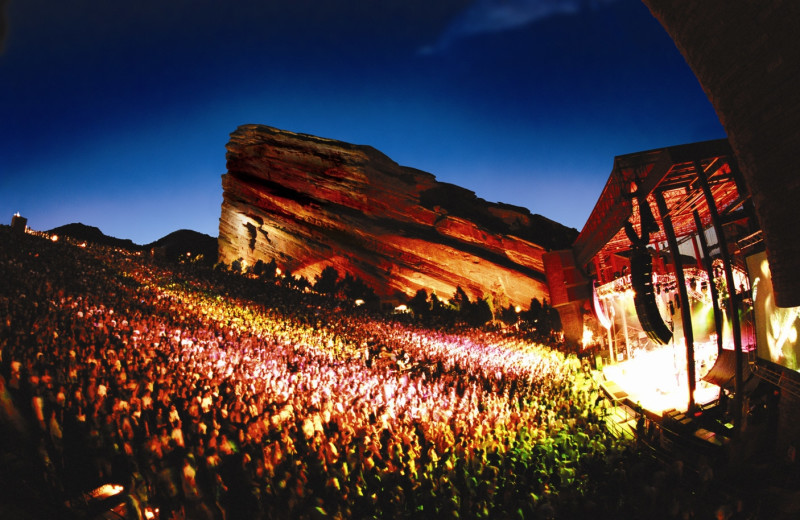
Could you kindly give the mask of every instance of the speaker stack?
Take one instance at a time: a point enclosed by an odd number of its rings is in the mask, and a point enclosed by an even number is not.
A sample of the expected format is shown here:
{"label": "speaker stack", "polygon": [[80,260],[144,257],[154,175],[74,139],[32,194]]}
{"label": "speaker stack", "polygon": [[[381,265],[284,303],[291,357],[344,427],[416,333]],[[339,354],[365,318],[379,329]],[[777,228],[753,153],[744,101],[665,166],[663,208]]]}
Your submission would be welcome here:
{"label": "speaker stack", "polygon": [[638,318],[643,329],[651,340],[659,344],[667,344],[672,337],[672,330],[664,323],[656,303],[652,275],[652,259],[648,251],[635,251],[631,259],[631,282],[634,292],[634,303]]}

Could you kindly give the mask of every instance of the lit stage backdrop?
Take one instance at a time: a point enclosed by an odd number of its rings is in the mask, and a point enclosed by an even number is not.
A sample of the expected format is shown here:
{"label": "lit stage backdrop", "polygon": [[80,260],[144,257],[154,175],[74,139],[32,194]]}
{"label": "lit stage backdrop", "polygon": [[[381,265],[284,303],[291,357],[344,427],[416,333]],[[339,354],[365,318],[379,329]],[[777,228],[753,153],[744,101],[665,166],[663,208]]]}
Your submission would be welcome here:
{"label": "lit stage backdrop", "polygon": [[794,371],[800,371],[800,365],[798,359],[800,352],[800,342],[798,342],[798,332],[800,328],[800,307],[784,308],[776,306],[773,294],[772,283],[769,265],[765,252],[752,255],[746,259],[752,290],[758,357],[765,359]]}

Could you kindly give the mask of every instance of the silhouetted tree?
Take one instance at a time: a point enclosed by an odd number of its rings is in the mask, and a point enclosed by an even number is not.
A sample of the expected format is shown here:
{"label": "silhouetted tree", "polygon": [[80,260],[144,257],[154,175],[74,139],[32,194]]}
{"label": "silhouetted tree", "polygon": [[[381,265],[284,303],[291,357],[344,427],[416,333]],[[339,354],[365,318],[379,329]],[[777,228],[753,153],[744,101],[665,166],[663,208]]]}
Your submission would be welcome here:
{"label": "silhouetted tree", "polygon": [[476,327],[480,327],[493,319],[491,308],[488,301],[485,299],[480,299],[473,303],[470,303],[467,307],[468,312],[465,317],[466,324]]}
{"label": "silhouetted tree", "polygon": [[541,324],[542,334],[549,337],[553,334],[562,330],[562,326],[559,314],[557,310],[549,305],[546,300],[543,303]]}
{"label": "silhouetted tree", "polygon": [[541,317],[542,313],[542,304],[538,299],[534,297],[532,299],[528,310],[523,312],[521,316],[522,319],[528,322],[531,326],[536,327]]}
{"label": "silhouetted tree", "polygon": [[431,318],[431,322],[434,322],[444,326],[448,326],[454,324],[457,318],[457,313],[452,304],[445,304],[435,293],[431,293],[430,298]]}
{"label": "silhouetted tree", "polygon": [[264,264],[263,260],[259,259],[258,259],[255,264],[251,267],[250,272],[256,275],[256,276],[260,276],[263,272],[264,268]]}
{"label": "silhouetted tree", "polygon": [[408,306],[412,311],[416,317],[420,318],[429,316],[431,313],[431,305],[428,300],[427,292],[423,289],[419,289],[415,294],[408,302]]}
{"label": "silhouetted tree", "polygon": [[242,271],[243,259],[240,257],[232,262],[231,265],[231,271],[235,272],[236,273],[241,273]]}
{"label": "silhouetted tree", "polygon": [[468,296],[465,292],[461,287],[462,286],[457,286],[456,291],[452,299],[451,298],[451,303],[457,312],[462,313],[467,313],[469,312],[468,308],[471,302]]}
{"label": "silhouetted tree", "polygon": [[281,280],[281,284],[289,288],[293,288],[301,291],[311,286],[307,279],[301,276],[294,276],[291,272],[287,272]]}
{"label": "silhouetted tree", "polygon": [[508,325],[514,325],[519,320],[519,315],[516,311],[514,306],[510,305],[501,309],[500,316],[501,321]]}
{"label": "silhouetted tree", "polygon": [[312,286],[310,283],[305,277],[298,275],[292,277],[292,286],[301,291]]}
{"label": "silhouetted tree", "polygon": [[494,300],[494,295],[490,294],[480,299],[486,302],[487,306],[488,306],[491,317],[490,319],[493,320],[495,319],[496,310],[497,306]]}
{"label": "silhouetted tree", "polygon": [[277,267],[276,261],[273,257],[268,263],[264,263],[260,258],[254,265],[250,271],[257,276],[262,279],[269,280],[274,279],[276,273]]}
{"label": "silhouetted tree", "polygon": [[337,283],[336,290],[336,294],[345,299],[352,301],[363,300],[365,305],[371,308],[379,306],[379,299],[373,289],[360,278],[352,275],[347,272],[344,277]]}
{"label": "silhouetted tree", "polygon": [[529,309],[520,314],[525,323],[526,328],[534,332],[535,337],[545,340],[551,338],[554,333],[562,330],[560,316],[556,309],[552,308],[545,299],[541,304],[538,299],[533,298]]}
{"label": "silhouetted tree", "polygon": [[337,288],[337,284],[339,277],[338,271],[333,266],[326,266],[320,274],[315,278],[315,282],[313,288],[316,291],[322,294],[334,294]]}
{"label": "silhouetted tree", "polygon": [[436,315],[440,315],[444,309],[446,307],[440,298],[433,292],[432,292],[429,297],[432,314]]}
{"label": "silhouetted tree", "polygon": [[339,297],[344,299],[355,300],[360,298],[366,287],[366,284],[359,278],[354,276],[349,273],[345,273],[344,277],[336,283],[336,293]]}

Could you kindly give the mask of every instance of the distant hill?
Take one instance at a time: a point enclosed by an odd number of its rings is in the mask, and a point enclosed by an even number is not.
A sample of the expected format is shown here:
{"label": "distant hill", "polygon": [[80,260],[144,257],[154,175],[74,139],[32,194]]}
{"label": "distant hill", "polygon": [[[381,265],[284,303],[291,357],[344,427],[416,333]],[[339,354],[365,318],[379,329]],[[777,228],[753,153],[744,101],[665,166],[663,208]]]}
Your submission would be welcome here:
{"label": "distant hill", "polygon": [[196,257],[201,254],[205,263],[214,264],[217,260],[217,239],[208,235],[191,230],[182,229],[171,233],[152,243],[143,247],[149,250],[157,249],[161,251],[164,256],[169,259],[175,259],[186,256]]}
{"label": "distant hill", "polygon": [[217,260],[217,239],[208,235],[194,231],[184,229],[173,232],[149,244],[139,245],[128,239],[121,239],[105,235],[99,228],[79,223],[72,223],[49,230],[47,233],[70,237],[76,240],[112,247],[117,247],[132,251],[153,251],[164,258],[172,260],[188,256],[195,258],[199,255],[203,256],[204,263],[214,264]]}
{"label": "distant hill", "polygon": [[47,231],[50,235],[67,236],[79,241],[84,241],[100,245],[122,248],[133,251],[139,251],[144,249],[144,247],[136,244],[129,239],[121,239],[105,235],[99,228],[79,223],[71,223]]}

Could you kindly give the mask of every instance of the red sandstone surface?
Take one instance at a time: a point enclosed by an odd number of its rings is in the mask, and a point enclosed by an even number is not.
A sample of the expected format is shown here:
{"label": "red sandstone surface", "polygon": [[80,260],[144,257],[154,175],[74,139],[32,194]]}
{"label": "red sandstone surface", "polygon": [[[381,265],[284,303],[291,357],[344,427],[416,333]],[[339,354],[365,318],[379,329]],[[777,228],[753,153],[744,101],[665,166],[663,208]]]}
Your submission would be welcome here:
{"label": "red sandstone surface", "polygon": [[449,299],[460,285],[472,299],[491,296],[497,305],[522,305],[549,297],[541,257],[546,250],[568,247],[578,232],[519,207],[484,201],[465,189],[437,181],[432,174],[399,165],[374,148],[285,131],[261,125],[243,125],[233,133],[227,147],[227,172],[222,178],[224,194],[219,229],[219,259],[228,264],[240,258],[246,265],[275,259],[281,270],[313,280],[327,266],[334,266],[342,277],[347,272],[364,280],[382,297],[403,299],[421,289]]}

